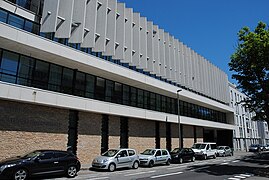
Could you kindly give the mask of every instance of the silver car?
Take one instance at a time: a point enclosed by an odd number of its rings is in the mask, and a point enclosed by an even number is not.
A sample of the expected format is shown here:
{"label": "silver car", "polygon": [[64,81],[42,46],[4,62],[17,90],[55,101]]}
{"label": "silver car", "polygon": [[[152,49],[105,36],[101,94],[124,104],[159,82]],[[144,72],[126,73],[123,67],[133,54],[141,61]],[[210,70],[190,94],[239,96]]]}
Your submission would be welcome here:
{"label": "silver car", "polygon": [[224,156],[222,157],[228,156],[232,156],[233,154],[233,153],[232,149],[228,146],[218,146],[217,149],[217,156]]}
{"label": "silver car", "polygon": [[171,157],[169,153],[166,149],[146,149],[144,152],[139,155],[140,165],[142,165],[152,167],[156,164],[161,164],[166,163],[164,164],[170,165],[171,159]]}
{"label": "silver car", "polygon": [[99,169],[106,169],[112,172],[113,171],[118,168],[122,168],[127,167],[137,169],[139,165],[139,158],[134,149],[111,149],[106,152],[102,154],[102,155],[95,158],[92,163],[92,168]]}

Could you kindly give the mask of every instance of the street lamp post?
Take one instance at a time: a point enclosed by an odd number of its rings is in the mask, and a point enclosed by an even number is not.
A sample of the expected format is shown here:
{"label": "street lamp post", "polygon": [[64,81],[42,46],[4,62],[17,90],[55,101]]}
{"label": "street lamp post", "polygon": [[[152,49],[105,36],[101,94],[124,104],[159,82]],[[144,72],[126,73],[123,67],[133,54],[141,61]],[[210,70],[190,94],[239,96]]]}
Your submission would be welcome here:
{"label": "street lamp post", "polygon": [[180,111],[179,96],[179,92],[183,91],[181,90],[183,89],[178,89],[177,92],[177,99],[178,113],[178,126],[179,140],[179,148],[182,148],[183,146],[181,142],[181,131],[180,116]]}

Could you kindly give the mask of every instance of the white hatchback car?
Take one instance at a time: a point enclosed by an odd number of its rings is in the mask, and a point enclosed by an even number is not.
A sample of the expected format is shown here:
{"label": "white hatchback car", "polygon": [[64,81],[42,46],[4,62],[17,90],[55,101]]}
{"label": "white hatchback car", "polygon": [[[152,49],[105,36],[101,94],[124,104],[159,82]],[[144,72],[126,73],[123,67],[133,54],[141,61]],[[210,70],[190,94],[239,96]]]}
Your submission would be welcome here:
{"label": "white hatchback car", "polygon": [[142,165],[152,167],[156,164],[164,164],[170,165],[171,159],[171,157],[169,153],[166,149],[146,149],[144,152],[139,155],[140,165]]}

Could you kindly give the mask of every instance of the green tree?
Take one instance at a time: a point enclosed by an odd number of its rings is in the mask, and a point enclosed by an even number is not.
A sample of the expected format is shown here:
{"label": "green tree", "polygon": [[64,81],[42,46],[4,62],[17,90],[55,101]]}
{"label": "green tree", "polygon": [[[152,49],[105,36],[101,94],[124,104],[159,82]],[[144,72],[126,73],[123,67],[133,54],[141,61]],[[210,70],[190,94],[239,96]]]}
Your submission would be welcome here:
{"label": "green tree", "polygon": [[247,26],[241,29],[238,34],[238,45],[234,53],[231,57],[231,60],[229,64],[230,70],[235,72],[232,76],[232,78],[236,79],[238,83],[238,86],[242,91],[245,94],[250,98],[242,103],[251,111],[256,113],[256,117],[253,119],[260,120],[266,120],[269,124],[269,30],[267,25],[263,22],[259,22],[257,26],[253,32]]}

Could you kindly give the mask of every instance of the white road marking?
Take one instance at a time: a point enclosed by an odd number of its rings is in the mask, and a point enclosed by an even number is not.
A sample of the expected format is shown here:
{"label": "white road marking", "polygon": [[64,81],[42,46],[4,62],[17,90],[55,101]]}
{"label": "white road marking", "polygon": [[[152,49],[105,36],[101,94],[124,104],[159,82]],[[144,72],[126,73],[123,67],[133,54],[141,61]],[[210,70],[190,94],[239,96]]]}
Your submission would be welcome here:
{"label": "white road marking", "polygon": [[91,178],[87,180],[98,180],[105,179],[109,179],[109,177],[101,177],[97,178]]}
{"label": "white road marking", "polygon": [[140,172],[129,174],[123,175],[126,176],[131,176],[143,174],[149,173],[153,173],[157,171],[148,171],[146,172]]}
{"label": "white road marking", "polygon": [[227,178],[230,180],[239,180],[241,179],[235,178]]}
{"label": "white road marking", "polygon": [[230,163],[227,162],[223,162],[225,163],[221,163],[220,165],[226,165]]}
{"label": "white road marking", "polygon": [[172,173],[159,175],[150,177],[152,179],[158,178],[161,177],[170,176],[184,173],[182,172],[175,172],[177,173]]}
{"label": "white road marking", "polygon": [[167,167],[168,170],[177,169],[187,167],[189,166],[185,165],[183,166],[179,166],[168,168]]}
{"label": "white road marking", "polygon": [[251,177],[251,175],[249,174],[240,174],[240,176]]}
{"label": "white road marking", "polygon": [[233,176],[236,178],[245,179],[247,177],[243,176]]}

